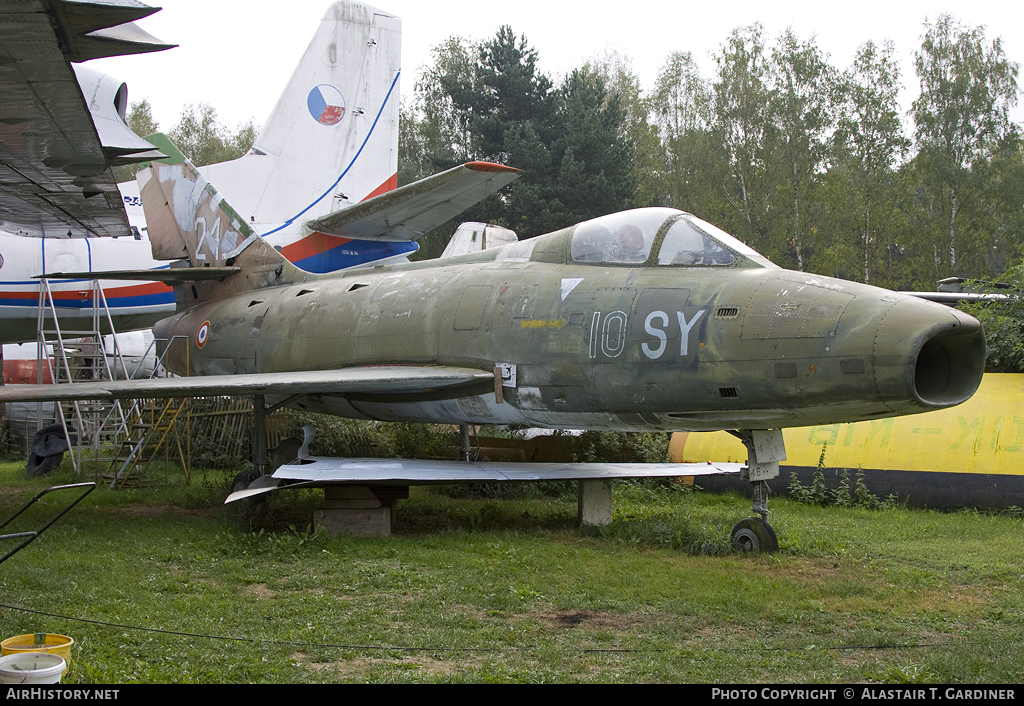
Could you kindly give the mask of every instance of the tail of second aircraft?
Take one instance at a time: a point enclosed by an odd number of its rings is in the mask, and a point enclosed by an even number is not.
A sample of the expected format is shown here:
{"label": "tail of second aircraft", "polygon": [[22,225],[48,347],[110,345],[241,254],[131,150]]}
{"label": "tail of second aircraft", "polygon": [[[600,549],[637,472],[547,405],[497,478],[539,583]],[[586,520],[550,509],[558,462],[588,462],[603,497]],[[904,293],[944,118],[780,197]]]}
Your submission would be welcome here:
{"label": "tail of second aircraft", "polygon": [[200,169],[240,211],[266,235],[297,220],[316,218],[397,187],[397,170],[401,20],[367,5],[351,2],[334,2],[328,9],[306,51],[250,151],[240,159]]}

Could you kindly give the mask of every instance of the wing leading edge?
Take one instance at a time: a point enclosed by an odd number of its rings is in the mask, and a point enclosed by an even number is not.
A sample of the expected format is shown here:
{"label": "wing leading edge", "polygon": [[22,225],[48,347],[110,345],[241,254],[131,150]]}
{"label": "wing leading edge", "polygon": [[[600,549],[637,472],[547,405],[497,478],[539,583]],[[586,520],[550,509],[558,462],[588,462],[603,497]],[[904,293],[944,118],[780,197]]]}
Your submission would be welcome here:
{"label": "wing leading edge", "polygon": [[101,381],[50,385],[0,386],[0,402],[56,400],[60,401],[243,395],[289,396],[307,394],[330,394],[339,395],[365,393],[384,394],[408,394],[494,381],[494,373],[476,369],[438,366],[366,366],[333,370],[163,378],[123,381]]}

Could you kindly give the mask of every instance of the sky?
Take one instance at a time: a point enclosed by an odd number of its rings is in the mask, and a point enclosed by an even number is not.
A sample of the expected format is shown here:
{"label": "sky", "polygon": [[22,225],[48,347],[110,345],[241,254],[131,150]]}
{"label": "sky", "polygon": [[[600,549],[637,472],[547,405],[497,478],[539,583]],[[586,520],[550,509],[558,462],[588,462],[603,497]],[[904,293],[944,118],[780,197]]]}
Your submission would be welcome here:
{"label": "sky", "polygon": [[[431,48],[454,34],[476,40],[488,39],[505,23],[538,51],[540,70],[556,80],[591,59],[613,50],[628,57],[645,90],[650,90],[671,51],[690,51],[706,77],[712,74],[714,54],[733,29],[761,22],[770,43],[789,26],[802,41],[812,36],[838,69],[846,68],[863,42],[893,40],[902,68],[904,108],[918,95],[912,55],[919,48],[925,19],[948,13],[968,27],[985,26],[988,40],[1000,37],[1009,60],[1024,63],[1024,3],[922,1],[864,0],[854,3],[824,3],[819,0],[734,0],[721,4],[635,0],[609,12],[596,4],[550,0],[519,0],[503,3],[486,0],[381,0],[372,5],[403,19],[402,96],[410,96],[420,68],[431,63]],[[325,0],[165,0],[161,11],[137,23],[148,32],[179,47],[164,52],[92,61],[91,65],[126,82],[132,103],[147,97],[162,131],[172,128],[187,103],[212,104],[229,130],[252,118],[259,126],[265,121],[330,3]],[[1024,120],[1024,112],[1019,105],[1013,119]]]}

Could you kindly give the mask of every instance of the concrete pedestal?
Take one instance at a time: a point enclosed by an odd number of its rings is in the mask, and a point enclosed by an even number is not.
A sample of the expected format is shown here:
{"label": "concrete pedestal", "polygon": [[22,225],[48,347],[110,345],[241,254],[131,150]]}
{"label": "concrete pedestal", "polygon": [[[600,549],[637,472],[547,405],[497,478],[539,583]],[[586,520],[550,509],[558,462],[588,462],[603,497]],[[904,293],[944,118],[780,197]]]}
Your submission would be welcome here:
{"label": "concrete pedestal", "polygon": [[612,489],[610,480],[580,480],[578,484],[578,521],[581,526],[598,526],[611,524],[612,518]]}
{"label": "concrete pedestal", "polygon": [[322,528],[330,533],[357,536],[390,536],[395,519],[398,499],[408,499],[408,486],[348,486],[334,485],[325,487],[325,503],[323,508],[314,511],[314,529]]}
{"label": "concrete pedestal", "polygon": [[[332,533],[356,536],[390,536],[397,513],[397,501],[409,497],[408,486],[352,486],[332,485],[325,488],[326,497],[324,507],[314,511],[314,526]],[[578,521],[581,526],[598,526],[610,524],[612,520],[612,486],[610,480],[586,480],[578,482]]]}

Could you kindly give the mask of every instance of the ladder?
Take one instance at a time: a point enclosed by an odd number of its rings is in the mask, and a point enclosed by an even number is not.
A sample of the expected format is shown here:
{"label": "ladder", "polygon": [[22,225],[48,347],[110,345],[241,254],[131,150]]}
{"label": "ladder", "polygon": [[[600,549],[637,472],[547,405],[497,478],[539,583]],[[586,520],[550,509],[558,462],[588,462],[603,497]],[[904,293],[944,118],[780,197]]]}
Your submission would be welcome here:
{"label": "ladder", "polygon": [[[100,323],[104,320],[110,333],[115,333],[106,299],[98,280],[90,281],[91,313],[89,328],[82,330],[76,325],[73,330],[63,331],[58,307],[48,279],[44,277],[40,279],[37,318],[37,382],[42,383],[43,364],[47,365],[55,384],[114,378],[104,346]],[[57,420],[62,426],[69,443],[71,460],[76,476],[81,474],[83,453],[92,452],[94,461],[98,461],[100,450],[116,447],[118,433],[125,428],[126,417],[120,401],[109,402],[63,402],[55,405]],[[125,365],[115,337],[111,336],[114,357],[122,371]],[[42,427],[42,414],[37,416],[37,429]],[[52,363],[49,353],[52,349]]]}
{"label": "ladder", "polygon": [[179,415],[186,407],[187,399],[151,399],[138,401],[132,406],[126,428],[127,433],[122,439],[112,459],[106,477],[110,478],[110,489],[123,488],[128,484],[137,485],[142,483],[145,473],[162,447],[167,457],[174,449],[185,473],[186,484],[190,482],[189,466],[176,423]]}
{"label": "ladder", "polygon": [[[124,425],[124,433],[114,454],[105,477],[110,479],[109,487],[113,489],[142,484],[146,472],[160,450],[164,449],[165,459],[169,459],[172,441],[185,476],[186,484],[190,483],[190,422],[189,418],[190,398],[166,398],[161,399],[135,400],[128,412],[128,418]],[[187,337],[179,335],[168,340],[164,351],[155,364],[152,376],[156,375],[175,342],[182,343],[187,342]],[[185,443],[184,449],[176,420],[184,410],[186,420]],[[136,379],[139,368],[129,374],[129,379]],[[158,343],[155,338],[150,344],[150,349]],[[147,349],[142,358],[146,358],[151,350]],[[186,347],[186,361],[189,354]]]}

